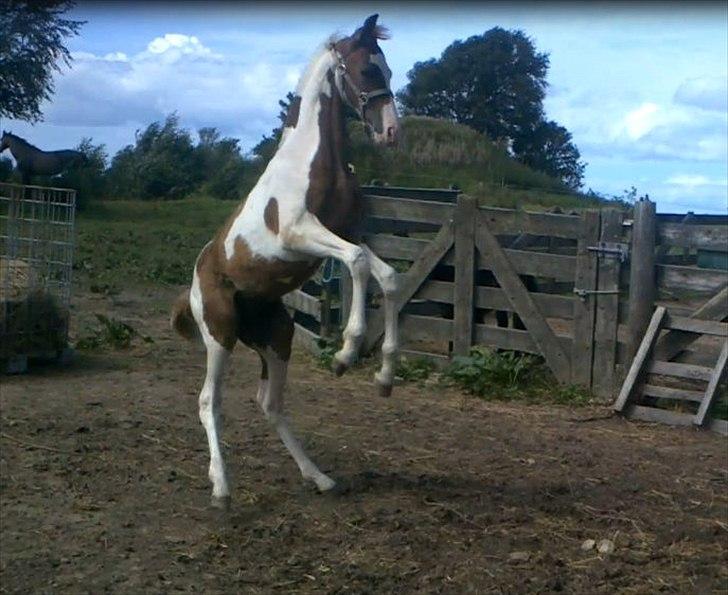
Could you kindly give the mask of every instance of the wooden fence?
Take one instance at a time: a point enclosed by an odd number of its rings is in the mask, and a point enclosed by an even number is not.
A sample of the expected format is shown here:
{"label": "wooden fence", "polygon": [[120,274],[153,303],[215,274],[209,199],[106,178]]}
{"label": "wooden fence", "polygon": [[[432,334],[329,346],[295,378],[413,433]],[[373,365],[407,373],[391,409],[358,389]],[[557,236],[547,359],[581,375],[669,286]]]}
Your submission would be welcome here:
{"label": "wooden fence", "polygon": [[[644,200],[635,205],[633,219],[619,209],[587,210],[574,214],[532,212],[478,206],[474,199],[451,190],[434,190],[364,187],[367,198],[366,243],[398,270],[401,290],[398,302],[402,354],[429,358],[444,364],[454,355],[466,354],[474,344],[541,355],[560,382],[582,385],[607,400],[616,394],[657,303],[664,305],[675,315],[720,318],[726,315],[717,294],[728,282],[728,273],[718,266],[720,255],[728,257],[728,227],[724,217],[655,215],[654,204]],[[295,311],[298,339],[314,349],[346,318],[351,284],[345,272],[308,284],[284,299]],[[365,349],[372,349],[381,337],[384,321],[376,286],[371,280]],[[684,353],[692,341],[682,335],[674,341],[682,357],[700,357]]]}

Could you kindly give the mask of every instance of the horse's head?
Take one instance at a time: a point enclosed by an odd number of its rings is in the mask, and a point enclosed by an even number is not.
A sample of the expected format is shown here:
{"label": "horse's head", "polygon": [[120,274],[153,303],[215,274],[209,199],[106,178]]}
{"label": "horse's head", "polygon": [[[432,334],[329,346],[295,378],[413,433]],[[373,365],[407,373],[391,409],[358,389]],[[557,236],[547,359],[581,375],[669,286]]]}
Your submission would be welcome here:
{"label": "horse's head", "polygon": [[375,142],[380,143],[393,144],[397,141],[399,129],[397,113],[390,85],[391,72],[377,40],[387,38],[386,30],[376,24],[378,16],[375,14],[366,19],[363,25],[350,36],[333,43],[331,49],[337,61],[335,76],[336,86],[344,101],[355,110],[370,129]]}
{"label": "horse's head", "polygon": [[10,140],[9,133],[3,130],[2,132],[2,136],[0,139],[0,153],[1,153],[9,147]]}

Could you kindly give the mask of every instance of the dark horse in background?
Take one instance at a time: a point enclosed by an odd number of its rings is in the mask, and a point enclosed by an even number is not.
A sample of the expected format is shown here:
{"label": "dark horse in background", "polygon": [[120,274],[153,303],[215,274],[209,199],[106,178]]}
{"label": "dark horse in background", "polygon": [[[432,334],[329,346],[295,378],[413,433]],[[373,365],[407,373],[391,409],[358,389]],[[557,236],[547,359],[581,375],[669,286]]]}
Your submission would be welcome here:
{"label": "dark horse in background", "polygon": [[72,167],[85,164],[88,158],[81,152],[73,150],[44,151],[39,149],[20,137],[8,132],[3,131],[0,141],[0,154],[8,148],[15,160],[22,177],[22,183],[26,185],[30,184],[32,176],[37,175],[52,176],[60,174]]}

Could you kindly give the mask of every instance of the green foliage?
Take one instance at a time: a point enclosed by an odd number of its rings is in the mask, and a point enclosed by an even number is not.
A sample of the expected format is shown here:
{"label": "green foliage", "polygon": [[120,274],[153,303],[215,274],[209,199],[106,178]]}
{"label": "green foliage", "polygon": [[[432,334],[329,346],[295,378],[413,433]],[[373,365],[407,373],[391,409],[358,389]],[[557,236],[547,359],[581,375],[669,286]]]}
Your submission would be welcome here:
{"label": "green foliage", "polygon": [[445,371],[445,377],[450,379],[457,385],[474,394],[484,396],[494,389],[516,390],[523,387],[530,380],[529,376],[537,364],[537,360],[532,356],[518,354],[514,352],[496,352],[483,347],[473,347],[468,356],[458,356],[454,358],[451,364]]}
{"label": "green foliage", "polygon": [[139,339],[147,343],[153,343],[153,338],[141,335],[138,331],[128,324],[98,313],[94,316],[101,325],[90,334],[79,339],[76,343],[76,347],[80,350],[92,350],[107,346],[113,349],[126,349],[130,347],[134,339]]}
{"label": "green foliage", "polygon": [[400,377],[406,381],[415,382],[423,381],[427,379],[435,369],[434,363],[426,358],[420,358],[408,359],[402,355],[398,364],[396,375]]}
{"label": "green foliage", "polygon": [[558,384],[540,357],[509,351],[495,351],[478,346],[473,348],[468,356],[455,357],[443,375],[446,380],[468,392],[484,398],[503,399],[525,399],[541,402],[553,402],[570,405],[586,405],[591,397],[589,391],[579,386]]}
{"label": "green foliage", "polygon": [[137,131],[135,145],[130,145],[119,151],[112,161],[109,173],[109,189],[112,196],[127,198],[138,198],[143,200],[152,198],[177,199],[187,195],[195,189],[200,179],[200,157],[196,152],[189,132],[181,128],[177,114],[170,114],[163,124],[156,122],[152,123],[142,132]]}
{"label": "green foliage", "polygon": [[13,164],[11,159],[4,156],[0,156],[0,182],[7,182],[11,181],[13,174]]}
{"label": "green foliage", "polygon": [[317,343],[319,351],[317,358],[317,362],[320,367],[327,369],[331,368],[334,360],[334,356],[341,346],[341,339],[332,340],[328,340],[324,338],[320,338]]}
{"label": "green foliage", "polygon": [[50,100],[54,91],[53,71],[60,71],[59,61],[69,66],[72,58],[64,44],[65,38],[77,35],[83,22],[62,17],[74,4],[66,0],[46,0],[42,2],[17,0],[0,0],[0,97],[0,117],[34,121],[42,119],[41,104],[46,100]]}
{"label": "green foliage", "polygon": [[105,173],[108,156],[104,145],[94,145],[91,138],[83,138],[76,149],[85,155],[86,159],[83,163],[76,165],[62,174],[54,184],[66,188],[74,188],[77,192],[76,203],[79,210],[85,208],[91,200],[97,200],[103,198],[106,192],[106,177]]}
{"label": "green foliage", "polygon": [[553,122],[544,120],[543,101],[547,85],[546,78],[549,63],[548,54],[537,52],[531,40],[520,30],[508,31],[496,26],[481,35],[471,37],[464,41],[457,40],[445,49],[440,58],[416,63],[408,75],[409,83],[396,94],[406,113],[434,117],[458,122],[484,133],[510,147],[516,157],[533,167],[559,179],[569,188],[576,189],[580,187],[584,166],[579,160],[579,152],[566,129]]}

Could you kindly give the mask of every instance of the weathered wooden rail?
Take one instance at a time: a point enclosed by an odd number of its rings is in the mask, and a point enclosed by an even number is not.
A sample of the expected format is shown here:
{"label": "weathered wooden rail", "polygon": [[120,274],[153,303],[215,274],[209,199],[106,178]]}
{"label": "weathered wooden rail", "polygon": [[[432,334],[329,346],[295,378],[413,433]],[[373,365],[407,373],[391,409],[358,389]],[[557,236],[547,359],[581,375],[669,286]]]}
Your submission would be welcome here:
{"label": "weathered wooden rail", "polygon": [[[723,321],[728,314],[717,295],[728,283],[728,271],[716,267],[716,254],[728,253],[728,217],[656,215],[653,202],[637,202],[632,215],[617,209],[589,210],[568,214],[479,207],[474,200],[455,191],[380,187],[365,187],[367,202],[365,240],[377,254],[398,269],[401,290],[398,303],[403,352],[446,363],[452,355],[466,354],[474,344],[541,355],[560,382],[582,385],[605,399],[615,397],[657,305],[664,305],[672,316]],[[345,273],[328,283],[312,283],[286,297],[286,302],[296,313],[299,339],[315,349],[321,337],[331,336],[347,313],[351,285]],[[670,329],[670,336],[657,344],[689,362],[700,355],[689,350],[697,335],[689,329]],[[383,323],[376,288],[372,281],[366,349],[372,349],[382,335]]]}

